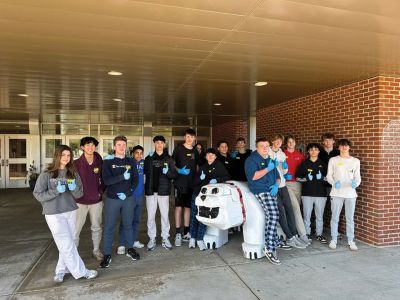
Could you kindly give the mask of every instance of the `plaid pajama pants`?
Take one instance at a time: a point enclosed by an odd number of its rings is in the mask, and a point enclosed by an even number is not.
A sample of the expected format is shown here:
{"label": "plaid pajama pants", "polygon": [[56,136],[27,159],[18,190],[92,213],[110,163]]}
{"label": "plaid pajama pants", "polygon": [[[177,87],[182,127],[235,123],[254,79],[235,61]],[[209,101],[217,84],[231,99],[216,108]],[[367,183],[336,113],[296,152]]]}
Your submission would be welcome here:
{"label": "plaid pajama pants", "polygon": [[279,212],[277,202],[277,198],[271,196],[269,192],[264,193],[254,194],[260,203],[265,213],[265,246],[269,252],[275,252],[279,244],[279,238],[277,232],[277,225],[279,221]]}
{"label": "plaid pajama pants", "polygon": [[199,222],[196,217],[198,210],[196,205],[195,204],[195,200],[196,196],[194,195],[192,196],[191,207],[190,226],[190,232],[191,238],[193,238],[199,241],[202,240],[207,229],[207,226]]}

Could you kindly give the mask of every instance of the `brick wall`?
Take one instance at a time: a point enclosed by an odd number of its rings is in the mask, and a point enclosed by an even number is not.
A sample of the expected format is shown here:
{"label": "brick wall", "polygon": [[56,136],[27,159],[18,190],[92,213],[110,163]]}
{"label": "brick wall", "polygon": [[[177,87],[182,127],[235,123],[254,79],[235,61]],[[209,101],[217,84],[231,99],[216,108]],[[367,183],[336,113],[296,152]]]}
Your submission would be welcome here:
{"label": "brick wall", "polygon": [[337,138],[349,138],[355,144],[352,148],[353,154],[361,160],[361,167],[362,183],[358,191],[359,196],[356,209],[355,218],[356,227],[355,232],[357,238],[374,245],[400,245],[400,203],[399,196],[400,180],[399,176],[400,166],[399,159],[397,154],[400,144],[398,137],[400,133],[400,78],[379,76],[347,85],[261,109],[257,113],[257,137],[264,136],[270,137],[276,133],[296,135],[299,143],[319,142],[323,132],[334,132]]}
{"label": "brick wall", "polygon": [[212,127],[212,144],[215,148],[217,143],[220,140],[226,140],[229,144],[229,151],[233,150],[236,143],[236,139],[240,137],[244,137],[247,143],[247,122],[244,120],[234,120]]}

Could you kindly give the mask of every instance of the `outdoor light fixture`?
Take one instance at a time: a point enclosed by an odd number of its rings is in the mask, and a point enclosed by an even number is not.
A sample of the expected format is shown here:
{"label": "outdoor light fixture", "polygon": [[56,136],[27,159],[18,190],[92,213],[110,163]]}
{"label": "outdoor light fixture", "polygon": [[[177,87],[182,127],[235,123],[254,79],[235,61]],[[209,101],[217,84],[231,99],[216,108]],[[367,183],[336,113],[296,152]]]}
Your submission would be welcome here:
{"label": "outdoor light fixture", "polygon": [[114,98],[113,101],[120,102],[123,100],[119,98]]}
{"label": "outdoor light fixture", "polygon": [[223,104],[219,103],[213,103],[214,106],[221,106]]}
{"label": "outdoor light fixture", "polygon": [[122,72],[112,70],[108,72],[108,75],[115,76],[119,76],[123,74]]}
{"label": "outdoor light fixture", "polygon": [[256,82],[254,85],[258,87],[267,85],[268,83],[267,82],[259,81],[260,82]]}
{"label": "outdoor light fixture", "polygon": [[30,95],[26,94],[20,93],[22,94],[18,94],[18,96],[24,97],[28,97]]}

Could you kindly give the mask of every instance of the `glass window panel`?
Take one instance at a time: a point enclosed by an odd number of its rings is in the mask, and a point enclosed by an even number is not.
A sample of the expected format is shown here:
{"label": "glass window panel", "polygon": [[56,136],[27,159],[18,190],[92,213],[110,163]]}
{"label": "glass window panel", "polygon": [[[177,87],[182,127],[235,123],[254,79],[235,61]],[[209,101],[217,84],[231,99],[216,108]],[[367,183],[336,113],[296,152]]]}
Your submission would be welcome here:
{"label": "glass window panel", "polygon": [[83,152],[80,147],[80,139],[70,139],[69,141],[69,145],[71,148],[73,153],[74,159],[76,159],[80,157]]}
{"label": "glass window panel", "polygon": [[45,135],[52,135],[61,134],[61,125],[59,124],[42,124],[42,134]]}
{"label": "glass window panel", "polygon": [[141,136],[142,134],[142,126],[127,126],[107,125],[101,125],[100,128],[100,134],[103,135],[108,135],[115,136],[119,135],[132,136]]}
{"label": "glass window panel", "polygon": [[54,153],[57,146],[62,144],[62,139],[46,139],[45,142],[45,157],[48,158],[53,158]]}
{"label": "glass window panel", "polygon": [[197,136],[209,137],[210,135],[210,127],[197,127]]}
{"label": "glass window panel", "polygon": [[26,163],[23,163],[19,164],[10,164],[9,167],[9,174],[10,180],[21,179],[25,179],[27,174],[27,167]]}
{"label": "glass window panel", "polygon": [[99,135],[99,132],[98,125],[90,125],[90,136],[95,137]]}
{"label": "glass window panel", "polygon": [[9,139],[9,158],[25,158],[27,157],[26,144],[26,139]]}
{"label": "glass window panel", "polygon": [[89,132],[87,123],[83,125],[77,124],[61,124],[61,134],[64,135],[88,135]]}

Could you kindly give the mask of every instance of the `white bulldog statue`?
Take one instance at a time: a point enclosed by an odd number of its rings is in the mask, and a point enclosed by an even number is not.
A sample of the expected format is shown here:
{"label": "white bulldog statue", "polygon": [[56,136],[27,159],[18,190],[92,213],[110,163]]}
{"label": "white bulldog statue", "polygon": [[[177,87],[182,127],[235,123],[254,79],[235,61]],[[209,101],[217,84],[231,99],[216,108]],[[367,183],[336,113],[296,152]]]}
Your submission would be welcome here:
{"label": "white bulldog statue", "polygon": [[[245,182],[232,181],[228,181],[224,183],[210,184],[203,187],[196,199],[195,203],[198,208],[198,212],[196,217],[198,221],[208,226],[207,230],[204,237],[204,241],[209,249],[219,248],[228,242],[228,229],[232,227],[243,225],[243,239],[242,248],[244,256],[249,259],[256,259],[265,256],[262,251],[265,243],[264,233],[265,215],[263,210],[259,202],[251,192]],[[279,236],[284,234],[282,232],[278,232]]]}

